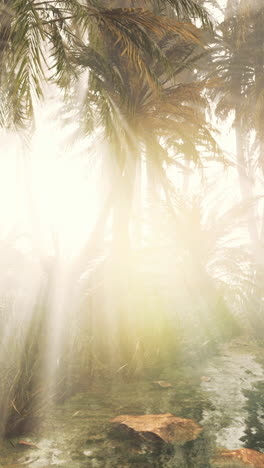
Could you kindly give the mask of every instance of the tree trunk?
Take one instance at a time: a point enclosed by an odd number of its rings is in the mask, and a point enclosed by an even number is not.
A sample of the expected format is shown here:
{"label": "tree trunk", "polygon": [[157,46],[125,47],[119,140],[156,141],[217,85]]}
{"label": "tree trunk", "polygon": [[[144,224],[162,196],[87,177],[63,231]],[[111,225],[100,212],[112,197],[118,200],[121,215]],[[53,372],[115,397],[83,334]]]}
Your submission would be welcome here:
{"label": "tree trunk", "polygon": [[[248,202],[252,201],[253,205],[253,199],[254,195],[252,178],[251,177],[248,169],[249,163],[246,158],[245,153],[245,136],[243,132],[243,127],[240,119],[236,112],[235,124],[236,142],[237,161],[238,169],[238,173],[241,196],[243,202]],[[259,242],[259,238],[254,206],[252,206],[249,210],[250,213],[248,219],[248,230],[253,249],[254,252]]]}

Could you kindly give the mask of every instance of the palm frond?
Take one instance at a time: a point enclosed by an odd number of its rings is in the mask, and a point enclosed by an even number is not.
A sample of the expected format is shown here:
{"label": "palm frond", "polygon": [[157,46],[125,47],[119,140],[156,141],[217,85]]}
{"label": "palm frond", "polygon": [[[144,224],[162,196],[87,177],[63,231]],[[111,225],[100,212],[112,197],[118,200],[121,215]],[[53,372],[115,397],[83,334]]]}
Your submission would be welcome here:
{"label": "palm frond", "polygon": [[[11,22],[10,29],[10,34],[11,44],[5,47],[4,58],[7,62],[5,74],[2,78],[2,85],[6,94],[6,98],[10,105],[10,109],[8,123],[14,122],[14,124],[19,126],[33,114],[34,101],[43,96],[42,82],[45,80],[44,67],[45,60],[43,50],[44,31],[34,4],[30,2],[22,2],[16,1],[16,15],[15,20]],[[12,46],[12,52],[9,50]]]}
{"label": "palm frond", "polygon": [[197,1],[193,0],[167,0],[170,5],[172,6],[176,13],[179,18],[184,18],[199,19],[203,25],[213,30],[213,24],[210,18],[210,16],[206,9],[200,5]]}

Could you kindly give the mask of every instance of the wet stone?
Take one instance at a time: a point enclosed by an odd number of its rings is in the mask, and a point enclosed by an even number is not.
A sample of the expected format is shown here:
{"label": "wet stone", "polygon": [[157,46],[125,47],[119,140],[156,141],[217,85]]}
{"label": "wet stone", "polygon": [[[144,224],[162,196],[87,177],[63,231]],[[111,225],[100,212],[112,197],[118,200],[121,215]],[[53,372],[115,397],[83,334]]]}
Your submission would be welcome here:
{"label": "wet stone", "polygon": [[232,450],[224,450],[220,452],[212,459],[212,468],[220,468],[224,467],[233,468],[264,468],[264,454],[260,452],[254,450],[243,448],[244,449],[239,449],[231,451]]}
{"label": "wet stone", "polygon": [[120,428],[120,430],[127,428],[144,439],[149,439],[162,441],[168,444],[177,444],[182,445],[189,441],[197,439],[202,431],[202,427],[192,420],[177,417],[170,413],[164,413],[166,414],[142,415],[138,415],[134,416],[130,415],[122,415],[111,419],[111,423],[116,427]]}

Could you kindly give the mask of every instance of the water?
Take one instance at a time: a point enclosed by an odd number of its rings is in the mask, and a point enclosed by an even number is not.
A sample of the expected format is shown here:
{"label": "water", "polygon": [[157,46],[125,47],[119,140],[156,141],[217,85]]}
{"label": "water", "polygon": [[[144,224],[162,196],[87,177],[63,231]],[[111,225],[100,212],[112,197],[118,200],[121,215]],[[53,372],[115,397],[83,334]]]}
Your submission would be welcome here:
{"label": "water", "polygon": [[[220,354],[199,365],[190,365],[176,369],[167,368],[156,378],[168,380],[174,387],[165,389],[154,386],[149,378],[143,378],[136,382],[123,383],[117,375],[116,381],[106,381],[86,389],[58,405],[48,414],[38,432],[33,433],[24,438],[13,439],[4,443],[1,449],[1,468],[9,466],[38,468],[111,468],[115,467],[126,468],[150,468],[154,467],[173,468],[210,468],[210,460],[216,448],[223,447],[230,449],[245,447],[264,451],[264,391],[262,360],[262,349],[253,348],[239,343],[223,347]],[[119,414],[165,413],[170,412],[177,416],[194,419],[204,427],[203,433],[196,441],[188,443],[183,447],[166,448],[162,449],[139,442],[135,439],[119,437],[113,431],[109,420]],[[21,440],[31,442],[39,447],[25,448],[17,443]]]}
{"label": "water", "polygon": [[240,347],[230,346],[223,350],[223,355],[215,359],[210,366],[207,367],[205,371],[210,380],[202,383],[203,388],[208,392],[208,397],[216,409],[212,412],[206,410],[203,415],[202,425],[209,425],[216,433],[216,439],[217,445],[231,450],[241,448],[243,445],[240,440],[243,436],[245,432],[248,415],[251,410],[251,405],[248,405],[247,391],[256,393],[255,385],[263,380],[263,368],[256,360],[253,355]]}

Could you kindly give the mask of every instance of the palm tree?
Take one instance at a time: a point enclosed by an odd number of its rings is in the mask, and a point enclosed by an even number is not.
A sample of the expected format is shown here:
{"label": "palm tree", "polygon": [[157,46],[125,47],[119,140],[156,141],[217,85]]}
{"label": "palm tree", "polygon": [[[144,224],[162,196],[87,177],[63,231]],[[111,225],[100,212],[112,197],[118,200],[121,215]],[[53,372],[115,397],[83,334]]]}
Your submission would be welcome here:
{"label": "palm tree", "polygon": [[[89,125],[95,116],[111,142],[111,151],[115,153],[118,181],[124,190],[113,191],[114,209],[110,207],[113,214],[122,212],[121,229],[116,229],[115,240],[120,231],[121,243],[128,225],[128,218],[122,206],[130,206],[132,195],[132,184],[134,176],[134,163],[131,170],[127,162],[140,159],[148,146],[150,152],[150,130],[145,132],[140,127],[144,122],[140,116],[141,110],[146,118],[150,111],[153,117],[158,166],[163,171],[161,157],[165,158],[166,151],[159,140],[165,126],[158,114],[165,116],[173,134],[176,128],[172,114],[179,120],[177,143],[167,135],[165,148],[181,148],[181,154],[185,152],[182,142],[184,127],[181,123],[181,113],[195,139],[200,142],[206,137],[205,122],[197,123],[199,109],[195,118],[189,106],[180,100],[192,101],[192,105],[201,105],[203,101],[200,95],[203,84],[192,87],[175,85],[169,80],[166,87],[162,77],[164,70],[173,78],[173,70],[168,53],[172,41],[178,44],[178,59],[188,62],[195,45],[201,44],[201,33],[189,20],[200,18],[203,24],[210,24],[205,11],[193,0],[170,1],[170,19],[154,9],[145,10],[141,8],[118,8],[110,9],[102,3],[90,1],[85,3],[75,0],[16,0],[1,0],[0,5],[1,22],[0,26],[1,50],[0,93],[1,97],[0,122],[2,126],[27,127],[34,118],[34,108],[37,102],[45,97],[46,86],[53,83],[72,99],[74,86],[78,83],[78,75],[81,65],[90,73],[85,112],[81,118]],[[40,356],[34,352],[26,363],[30,371],[29,391],[36,391],[34,370]],[[23,424],[27,423],[27,408],[21,407],[9,413],[7,421],[12,420],[12,427],[17,426],[16,416]],[[165,112],[165,100],[168,106],[171,98],[175,101],[170,112]],[[20,378],[14,382],[15,393],[19,392]],[[117,201],[122,196],[127,200],[118,207]],[[14,394],[13,401],[20,402],[19,395]],[[4,432],[9,432],[10,427],[3,427]],[[114,53],[108,54],[111,46]],[[29,349],[26,342],[25,353]],[[141,94],[144,103],[141,107]],[[118,125],[113,125],[115,118]]]}
{"label": "palm tree", "polygon": [[249,244],[245,242],[243,232],[246,228],[247,213],[252,205],[239,203],[219,210],[219,197],[212,202],[212,197],[208,197],[208,187],[204,187],[198,196],[181,200],[175,195],[169,215],[171,230],[174,234],[174,246],[170,253],[175,256],[175,268],[179,273],[172,276],[178,280],[181,299],[181,315],[190,327],[189,331],[191,339],[193,339],[193,329],[197,328],[197,338],[201,335],[208,339],[216,340],[220,337],[227,336],[229,337],[241,327],[247,330],[251,319],[247,309],[249,296],[251,299],[254,283],[252,276],[255,266],[250,253]]}
{"label": "palm tree", "polygon": [[[201,164],[200,152],[216,153],[217,147],[206,119],[205,110],[208,105],[203,93],[209,83],[205,81],[184,83],[185,71],[192,68],[196,62],[205,52],[203,48],[192,41],[187,42],[176,36],[171,30],[158,43],[159,49],[163,52],[162,63],[158,57],[146,61],[146,65],[152,72],[155,81],[136,73],[135,67],[126,56],[109,52],[96,50],[90,45],[84,47],[75,54],[76,63],[84,69],[90,69],[86,98],[80,107],[78,121],[83,120],[84,125],[88,121],[81,116],[89,115],[95,128],[101,128],[103,137],[107,143],[113,171],[113,192],[108,202],[108,216],[105,221],[104,228],[107,224],[107,219],[111,220],[111,235],[113,248],[105,265],[104,294],[99,292],[100,299],[94,311],[93,328],[100,330],[100,351],[107,349],[104,360],[108,358],[115,342],[114,363],[117,368],[127,362],[126,370],[128,373],[138,342],[138,335],[132,336],[131,327],[131,301],[130,286],[135,270],[134,261],[136,249],[141,249],[146,239],[146,232],[159,214],[164,203],[170,207],[173,190],[167,172],[172,165],[183,171],[182,161],[187,158],[193,160],[197,165]],[[140,227],[140,232],[136,244],[131,233],[135,226],[133,203],[135,195],[140,189],[134,184],[137,178],[141,178],[141,191],[136,209]],[[133,311],[133,330],[139,330],[145,313],[140,306],[137,311]],[[107,311],[102,310],[101,299],[106,294]],[[158,328],[163,326],[162,310]],[[156,339],[156,349],[161,345],[160,340]],[[155,197],[155,212],[150,208],[154,201]],[[110,336],[111,342],[107,348],[106,343]],[[107,43],[115,40],[108,36]],[[105,326],[107,331],[106,336],[102,333]],[[127,341],[134,340],[128,347]],[[146,217],[152,218],[146,222]],[[131,335],[127,334],[129,328]]]}
{"label": "palm tree", "polygon": [[[175,165],[181,167],[181,159],[191,159],[197,164],[201,164],[200,157],[201,150],[216,153],[216,144],[206,120],[205,112],[207,102],[203,95],[204,90],[211,84],[206,81],[183,83],[185,70],[193,67],[198,59],[206,52],[200,47],[192,42],[187,43],[170,32],[157,43],[163,55],[162,63],[159,58],[146,61],[146,66],[151,70],[156,82],[149,81],[149,76],[143,77],[136,72],[134,65],[130,63],[128,58],[111,52],[107,57],[95,50],[90,46],[83,47],[82,51],[75,54],[76,61],[81,67],[90,69],[90,80],[87,86],[87,97],[80,109],[79,121],[83,115],[89,113],[94,127],[102,129],[104,137],[111,147],[110,151],[122,176],[125,180],[125,186],[130,187],[129,179],[133,181],[130,170],[143,157],[152,163],[160,174],[163,185],[166,181],[165,166]],[[125,172],[129,164],[129,172]]]}
{"label": "palm tree", "polygon": [[[263,134],[263,73],[264,69],[263,60],[263,40],[261,32],[261,27],[264,10],[260,3],[255,1],[248,3],[239,1],[227,3],[225,20],[220,29],[219,41],[215,48],[213,63],[217,75],[221,77],[222,83],[218,90],[220,95],[217,107],[218,116],[224,119],[232,114],[236,134],[238,167],[241,193],[243,200],[250,198],[254,195],[254,178],[258,177],[262,172]],[[258,244],[259,229],[252,215],[249,228],[250,236],[253,243]],[[260,173],[256,175],[256,169]]]}
{"label": "palm tree", "polygon": [[[216,111],[218,116],[224,120],[228,117],[232,118],[232,124],[235,130],[236,144],[236,162],[240,187],[241,197],[244,203],[254,199],[259,193],[263,178],[262,164],[263,142],[263,51],[263,40],[261,32],[261,23],[264,12],[263,8],[259,2],[248,2],[241,1],[227,2],[225,19],[220,28],[218,37],[215,41],[212,64],[212,74],[216,74],[221,79],[219,87],[213,95],[217,102]],[[257,324],[263,309],[261,299],[261,286],[263,279],[263,251],[262,240],[264,231],[262,219],[256,214],[263,209],[262,199],[258,199],[257,204],[251,204],[251,208],[248,212],[248,232],[251,242],[251,249],[255,266],[254,279],[255,285],[254,289],[255,301],[253,319]]]}
{"label": "palm tree", "polygon": [[[71,54],[88,41],[95,43],[101,48],[108,45],[104,42],[108,33],[115,38],[115,43],[119,45],[119,52],[129,57],[134,63],[139,72],[149,75],[149,71],[142,56],[142,52],[151,57],[160,54],[157,44],[157,38],[168,30],[174,31],[184,38],[191,38],[197,41],[198,33],[197,29],[188,22],[187,24],[138,8],[119,8],[111,9],[102,4],[91,1],[83,3],[78,0],[37,0],[33,1],[25,0],[19,0],[15,2],[8,0],[1,0],[0,7],[1,66],[0,83],[1,104],[0,121],[1,126],[16,126],[27,125],[29,120],[34,114],[35,102],[45,95],[45,85],[51,81],[66,91],[76,77],[76,67]],[[193,0],[183,0],[174,4],[186,15],[187,13],[208,23],[208,17],[204,9],[200,8]]]}

